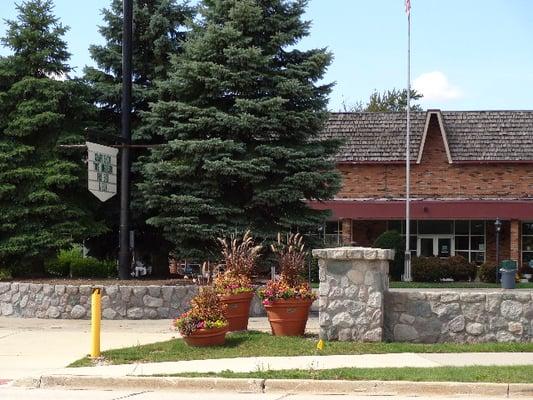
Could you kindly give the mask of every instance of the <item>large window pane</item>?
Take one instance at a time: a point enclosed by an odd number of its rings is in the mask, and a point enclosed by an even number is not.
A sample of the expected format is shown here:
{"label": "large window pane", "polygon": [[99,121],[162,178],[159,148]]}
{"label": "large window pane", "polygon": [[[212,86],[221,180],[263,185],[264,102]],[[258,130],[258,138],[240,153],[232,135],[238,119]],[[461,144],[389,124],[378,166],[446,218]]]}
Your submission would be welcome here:
{"label": "large window pane", "polygon": [[460,220],[456,221],[455,222],[455,234],[458,235],[468,235],[469,233],[469,221],[465,221]]}
{"label": "large window pane", "polygon": [[467,236],[456,236],[455,241],[455,248],[458,250],[469,250],[469,237]]}
{"label": "large window pane", "polygon": [[326,222],[325,233],[328,234],[337,234],[339,231],[339,222],[337,221],[328,221]]}
{"label": "large window pane", "polygon": [[419,221],[419,234],[451,234],[453,226],[453,221],[440,221],[437,220],[433,221]]}
{"label": "large window pane", "polygon": [[523,223],[522,228],[522,234],[525,235],[533,235],[533,223]]}
{"label": "large window pane", "polygon": [[526,251],[533,251],[533,236],[524,236],[522,242],[523,250]]}
{"label": "large window pane", "polygon": [[532,259],[533,261],[533,252],[523,252],[523,263],[527,265]]}
{"label": "large window pane", "polygon": [[484,237],[482,236],[472,236],[471,239],[471,250],[484,251],[485,251],[484,241]]}
{"label": "large window pane", "polygon": [[485,222],[483,221],[471,221],[471,234],[474,235],[484,235],[485,233]]}
{"label": "large window pane", "polygon": [[463,257],[467,260],[469,260],[469,252],[467,251],[456,251],[456,253],[455,254]]}

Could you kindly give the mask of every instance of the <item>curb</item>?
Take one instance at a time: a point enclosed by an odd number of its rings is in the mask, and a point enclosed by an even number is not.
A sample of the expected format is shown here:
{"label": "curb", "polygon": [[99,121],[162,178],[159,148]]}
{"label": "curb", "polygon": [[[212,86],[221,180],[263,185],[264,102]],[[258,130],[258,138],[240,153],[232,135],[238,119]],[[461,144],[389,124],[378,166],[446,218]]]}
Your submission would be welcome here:
{"label": "curb", "polygon": [[133,389],[158,390],[231,392],[250,393],[280,393],[349,394],[372,395],[411,395],[415,396],[444,395],[507,396],[533,396],[533,384],[441,382],[381,381],[304,380],[296,379],[241,379],[207,378],[159,377],[109,377],[65,375],[45,375],[37,379],[24,379],[14,382],[12,386],[40,388],[51,388],[64,387],[74,389]]}

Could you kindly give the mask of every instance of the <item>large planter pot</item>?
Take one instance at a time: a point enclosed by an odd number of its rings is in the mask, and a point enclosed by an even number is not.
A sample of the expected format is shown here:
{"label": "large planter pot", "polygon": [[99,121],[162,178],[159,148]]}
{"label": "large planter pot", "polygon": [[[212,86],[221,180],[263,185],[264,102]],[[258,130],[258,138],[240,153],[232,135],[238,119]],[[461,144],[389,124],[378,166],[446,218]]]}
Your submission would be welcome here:
{"label": "large planter pot", "polygon": [[183,338],[186,343],[191,346],[198,346],[198,347],[223,345],[225,342],[225,336],[228,331],[228,326],[220,328],[198,329],[188,336],[184,336]]}
{"label": "large planter pot", "polygon": [[304,299],[297,298],[293,299],[285,299],[277,300],[271,304],[264,306],[270,323],[273,335],[278,336],[300,336],[304,335],[306,325],[308,318],[310,308],[313,302],[311,299]]}
{"label": "large planter pot", "polygon": [[221,302],[227,305],[225,316],[229,323],[229,331],[241,331],[247,329],[251,302],[254,294],[253,292],[247,292],[234,295],[220,296]]}

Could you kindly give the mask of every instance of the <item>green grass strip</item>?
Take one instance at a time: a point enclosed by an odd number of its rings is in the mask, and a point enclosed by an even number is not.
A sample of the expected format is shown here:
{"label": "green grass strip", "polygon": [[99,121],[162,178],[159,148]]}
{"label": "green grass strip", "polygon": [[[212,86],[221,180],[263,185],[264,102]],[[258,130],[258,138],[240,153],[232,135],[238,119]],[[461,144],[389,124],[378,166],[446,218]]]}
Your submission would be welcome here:
{"label": "green grass strip", "polygon": [[166,376],[197,377],[248,378],[271,379],[301,379],[324,380],[378,380],[382,381],[455,382],[481,382],[504,383],[533,383],[533,365],[525,365],[521,366],[482,366],[458,367],[412,368],[408,367],[402,368],[346,368],[323,370],[296,370],[262,371],[247,373],[234,373],[226,370],[220,373],[209,373],[205,374],[195,373],[168,375]]}
{"label": "green grass strip", "polygon": [[[439,344],[387,343],[333,342],[327,342],[323,350],[319,352],[316,350],[317,336],[295,337],[276,337],[266,333],[251,331],[227,334],[225,346],[215,347],[190,347],[181,339],[177,339],[151,344],[106,351],[102,354],[107,363],[118,364],[172,361],[266,356],[350,355],[355,354],[374,354],[410,352],[415,353],[451,353],[474,352],[533,352],[533,343],[490,343],[468,344],[443,343]],[[87,357],[72,363],[70,367],[91,366],[92,361]]]}

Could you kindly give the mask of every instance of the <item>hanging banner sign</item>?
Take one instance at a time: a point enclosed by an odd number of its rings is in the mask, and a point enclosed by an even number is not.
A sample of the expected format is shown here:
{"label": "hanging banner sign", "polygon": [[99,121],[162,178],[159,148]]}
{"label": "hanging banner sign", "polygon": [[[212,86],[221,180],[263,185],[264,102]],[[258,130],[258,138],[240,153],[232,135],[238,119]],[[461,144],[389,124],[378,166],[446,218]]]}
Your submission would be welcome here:
{"label": "hanging banner sign", "polygon": [[100,201],[104,202],[114,196],[117,192],[117,159],[118,149],[90,142],[86,142],[88,150],[88,190],[95,195]]}

